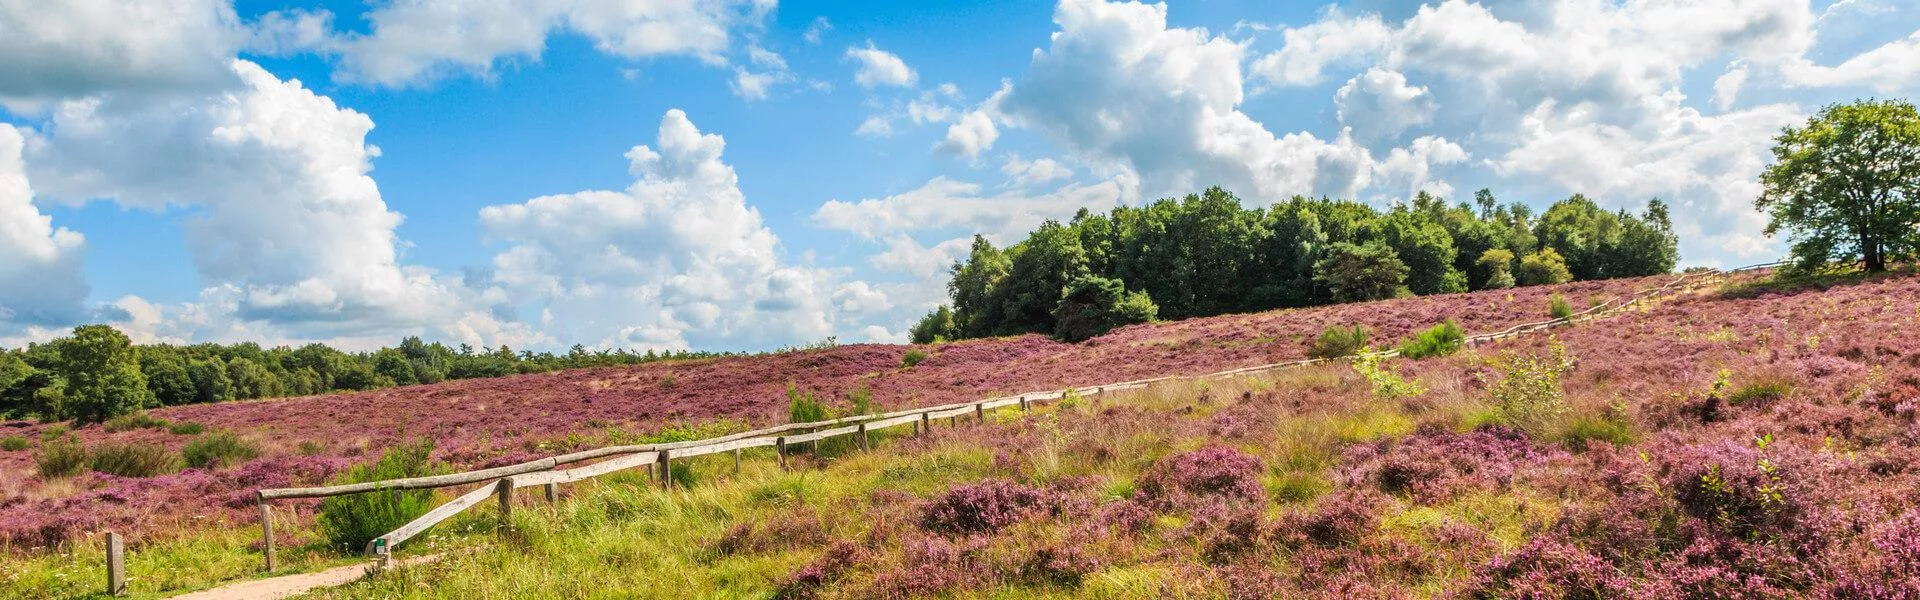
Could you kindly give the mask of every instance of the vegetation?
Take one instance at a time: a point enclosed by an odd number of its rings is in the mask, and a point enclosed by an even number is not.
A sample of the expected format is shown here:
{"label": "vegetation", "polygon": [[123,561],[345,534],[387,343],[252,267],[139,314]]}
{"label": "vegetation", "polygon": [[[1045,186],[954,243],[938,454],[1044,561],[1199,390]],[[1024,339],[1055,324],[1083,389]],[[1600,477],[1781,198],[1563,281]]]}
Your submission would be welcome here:
{"label": "vegetation", "polygon": [[88,468],[88,454],[86,448],[76,440],[68,439],[56,439],[49,441],[43,441],[34,457],[35,465],[40,476],[45,479],[69,477],[81,474]]}
{"label": "vegetation", "polygon": [[911,368],[916,366],[927,359],[929,355],[926,351],[916,348],[906,350],[902,357],[901,364],[901,368]]}
{"label": "vegetation", "polygon": [[19,451],[27,449],[31,443],[26,437],[17,435],[0,437],[0,451]]}
{"label": "vegetation", "polygon": [[1774,161],[1761,176],[1763,191],[1754,206],[1769,215],[1766,234],[1788,233],[1795,270],[1807,273],[1819,271],[1834,262],[1857,263],[1870,272],[1884,271],[1892,261],[1913,259],[1920,250],[1920,114],[1911,102],[1864,100],[1825,107],[1802,127],[1787,127],[1775,140]]}
{"label": "vegetation", "polygon": [[[433,490],[395,490],[387,492],[355,494],[327,498],[320,503],[316,522],[317,528],[330,547],[347,554],[359,553],[369,541],[421,516],[436,506]],[[373,463],[354,467],[335,480],[332,484],[345,484],[434,475],[442,472],[444,467],[430,459],[434,447],[433,440],[424,438],[415,443],[397,445],[387,450],[379,460]]]}
{"label": "vegetation", "polygon": [[108,433],[147,428],[158,429],[167,428],[171,425],[167,420],[154,417],[143,411],[121,415],[108,419],[104,424],[104,428]]}
{"label": "vegetation", "polygon": [[1401,357],[1415,360],[1432,357],[1451,355],[1464,347],[1466,335],[1463,329],[1453,320],[1449,320],[1419,333],[1413,338],[1402,344],[1399,348]]}
{"label": "vegetation", "polygon": [[150,477],[177,472],[180,468],[180,458],[164,447],[152,444],[134,443],[106,444],[87,451],[89,469],[94,471],[126,477]]}
{"label": "vegetation", "polygon": [[1344,328],[1336,326],[1325,328],[1308,351],[1309,358],[1328,359],[1354,355],[1364,350],[1367,346],[1369,339],[1369,332],[1359,324]]}
{"label": "vegetation", "polygon": [[1557,294],[1553,294],[1549,299],[1549,313],[1552,318],[1557,319],[1565,319],[1570,317],[1574,314],[1571,306],[1564,296]]}
{"label": "vegetation", "polygon": [[1545,355],[1508,354],[1493,365],[1499,374],[1496,380],[1489,382],[1489,394],[1501,423],[1536,436],[1544,436],[1552,432],[1567,411],[1564,392],[1560,383],[1562,377],[1572,369],[1573,363],[1564,346],[1556,340],[1550,344],[1549,352]]}
{"label": "vegetation", "polygon": [[194,422],[180,422],[171,424],[168,428],[169,432],[176,435],[198,435],[204,431],[204,425]]}
{"label": "vegetation", "polygon": [[787,395],[789,402],[789,423],[808,423],[825,421],[831,418],[829,410],[824,404],[817,400],[812,392],[799,389],[796,385],[789,383],[787,390]]}
{"label": "vegetation", "polygon": [[216,469],[240,464],[260,456],[260,450],[257,445],[242,439],[231,431],[221,430],[197,438],[187,444],[182,450],[187,466],[197,468]]}
{"label": "vegetation", "polygon": [[1641,215],[1605,210],[1580,194],[1556,203],[1537,218],[1525,204],[1500,205],[1486,189],[1477,194],[1474,203],[1454,206],[1422,192],[1409,203],[1384,212],[1357,202],[1297,197],[1263,208],[1247,209],[1229,192],[1216,187],[1199,194],[1098,214],[1083,210],[1068,223],[1046,222],[1022,241],[1003,249],[977,236],[966,259],[954,265],[948,287],[951,302],[926,315],[912,329],[915,343],[1038,332],[1078,341],[1123,323],[1396,297],[1666,273],[1677,263],[1677,245],[1665,202],[1653,198]]}

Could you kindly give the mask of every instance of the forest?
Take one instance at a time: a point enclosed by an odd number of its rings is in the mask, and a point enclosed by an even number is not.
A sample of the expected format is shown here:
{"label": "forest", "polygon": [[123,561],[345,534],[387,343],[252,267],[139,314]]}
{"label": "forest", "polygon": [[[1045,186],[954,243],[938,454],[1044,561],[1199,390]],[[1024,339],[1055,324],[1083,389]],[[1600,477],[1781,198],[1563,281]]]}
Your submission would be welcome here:
{"label": "forest", "polygon": [[1524,203],[1500,204],[1489,189],[1476,192],[1474,201],[1453,205],[1425,191],[1384,211],[1356,201],[1294,197],[1265,208],[1248,208],[1229,191],[1215,186],[1199,194],[1098,214],[1083,209],[1067,224],[1049,220],[1020,242],[1003,249],[976,235],[969,256],[951,268],[950,301],[918,321],[910,333],[915,343],[1042,332],[1078,342],[1124,324],[1335,303],[1669,273],[1678,261],[1677,241],[1665,202],[1655,197],[1638,216],[1624,209],[1610,212],[1580,193],[1555,203],[1538,216]]}

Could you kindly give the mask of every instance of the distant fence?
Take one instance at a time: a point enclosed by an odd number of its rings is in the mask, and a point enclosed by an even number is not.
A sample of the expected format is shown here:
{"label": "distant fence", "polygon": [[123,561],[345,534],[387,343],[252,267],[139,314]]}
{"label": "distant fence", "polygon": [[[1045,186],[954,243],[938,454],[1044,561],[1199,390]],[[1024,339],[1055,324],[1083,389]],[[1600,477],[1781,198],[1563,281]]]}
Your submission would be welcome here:
{"label": "distant fence", "polygon": [[[263,552],[268,572],[276,568],[271,500],[313,498],[391,490],[430,489],[486,482],[366,545],[365,554],[385,564],[392,549],[434,526],[494,497],[504,517],[510,514],[512,491],[521,488],[544,487],[549,501],[557,499],[559,485],[644,466],[654,471],[661,487],[672,488],[671,461],[733,451],[737,467],[742,449],[773,447],[783,469],[790,446],[842,436],[858,435],[863,449],[870,445],[870,432],[912,424],[916,436],[928,432],[934,419],[958,420],[969,415],[983,423],[987,411],[1014,406],[1028,411],[1034,403],[1060,400],[1072,394],[1082,397],[1142,388],[1157,382],[1222,378],[1342,359],[1300,359],[1191,376],[1176,375],[1075,388],[1038,392],[871,415],[853,416],[819,422],[786,424],[702,440],[658,444],[614,446],[551,457],[520,464],[453,474],[321,487],[258,490],[257,497],[263,535]],[[1624,299],[1614,298],[1567,317],[1517,325],[1497,332],[1468,336],[1465,342],[1476,345],[1562,325],[1606,317],[1708,277],[1779,266],[1777,261],[1728,270],[1685,273],[1664,285],[1637,292]],[[559,467],[601,458],[611,459],[566,470]],[[1396,356],[1399,350],[1390,348],[1369,355]]]}

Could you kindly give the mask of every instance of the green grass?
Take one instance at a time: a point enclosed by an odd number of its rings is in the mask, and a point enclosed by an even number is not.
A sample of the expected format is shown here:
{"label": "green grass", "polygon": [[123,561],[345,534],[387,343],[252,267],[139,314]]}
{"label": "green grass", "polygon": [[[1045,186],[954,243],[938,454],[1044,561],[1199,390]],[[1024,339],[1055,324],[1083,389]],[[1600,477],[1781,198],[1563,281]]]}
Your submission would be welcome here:
{"label": "green grass", "polygon": [[162,446],[139,443],[107,444],[88,450],[88,467],[94,471],[127,477],[151,477],[180,471],[181,462],[179,457]]}
{"label": "green grass", "polygon": [[39,451],[34,457],[37,471],[42,478],[51,479],[75,476],[84,472],[88,467],[88,453],[85,447],[75,440],[64,440],[57,438],[48,441],[44,437]]}
{"label": "green grass", "polygon": [[19,451],[27,449],[31,442],[24,436],[15,435],[0,438],[0,451]]}
{"label": "green grass", "polygon": [[202,424],[193,422],[181,422],[172,424],[169,428],[170,433],[177,435],[198,435],[204,431],[204,427]]}
{"label": "green grass", "polygon": [[187,444],[182,451],[188,467],[217,469],[223,467],[237,465],[258,457],[260,453],[259,447],[251,442],[241,439],[231,431],[221,430],[198,438]]}
{"label": "green grass", "polygon": [[104,429],[110,433],[150,428],[155,429],[169,428],[170,423],[166,420],[152,416],[142,411],[117,416],[109,419],[103,425]]}
{"label": "green grass", "polygon": [[1400,355],[1405,358],[1417,360],[1425,358],[1452,355],[1465,346],[1465,332],[1454,320],[1449,319],[1444,322],[1421,332],[1400,346]]}

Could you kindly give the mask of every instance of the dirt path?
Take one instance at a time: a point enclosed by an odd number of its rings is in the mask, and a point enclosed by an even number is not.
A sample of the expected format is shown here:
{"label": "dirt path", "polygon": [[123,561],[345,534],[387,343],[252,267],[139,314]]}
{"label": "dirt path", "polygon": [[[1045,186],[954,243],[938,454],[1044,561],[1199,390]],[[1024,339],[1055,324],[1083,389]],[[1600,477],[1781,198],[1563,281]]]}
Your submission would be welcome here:
{"label": "dirt path", "polygon": [[[171,597],[175,600],[266,600],[287,598],[320,588],[336,586],[353,582],[368,574],[369,564],[338,567],[318,572],[289,575],[236,583],[212,589]],[[411,566],[425,564],[438,560],[441,556],[437,554],[409,558],[395,561],[395,566]]]}

